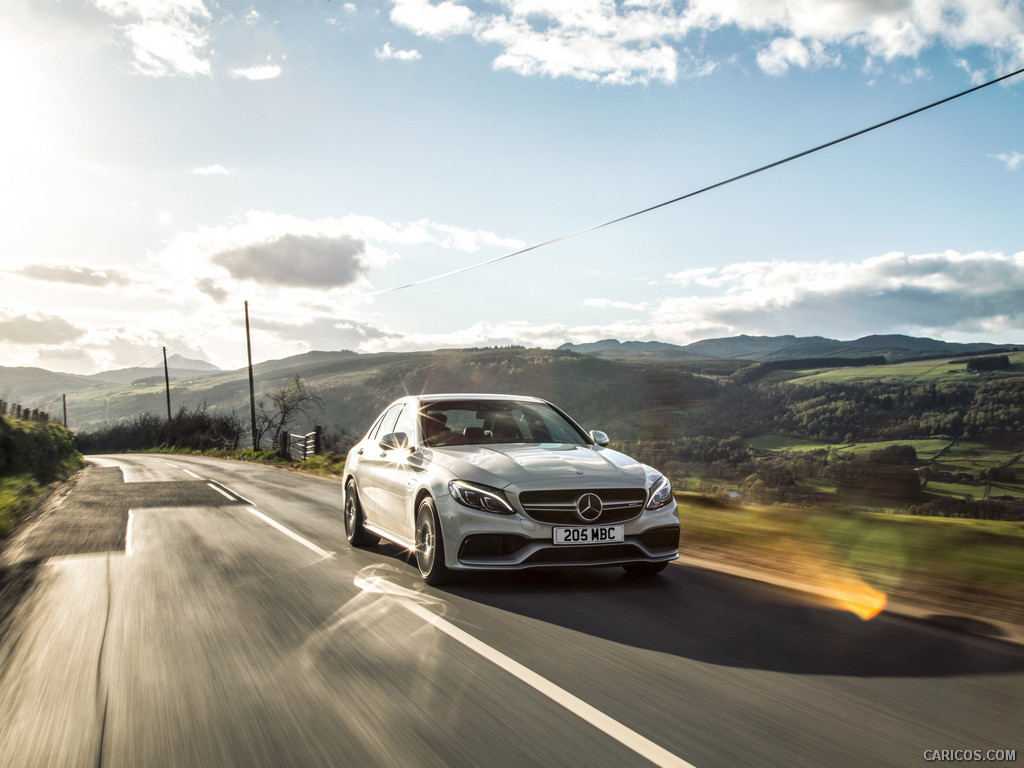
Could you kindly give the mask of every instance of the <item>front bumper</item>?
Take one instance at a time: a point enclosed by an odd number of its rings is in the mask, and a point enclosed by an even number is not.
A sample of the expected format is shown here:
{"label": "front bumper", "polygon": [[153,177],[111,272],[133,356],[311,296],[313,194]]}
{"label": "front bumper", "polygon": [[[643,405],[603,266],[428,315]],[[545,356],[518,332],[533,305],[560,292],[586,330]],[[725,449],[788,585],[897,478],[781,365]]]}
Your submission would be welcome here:
{"label": "front bumper", "polygon": [[677,507],[674,501],[659,510],[645,511],[638,517],[624,523],[624,542],[611,544],[557,545],[553,543],[554,526],[534,521],[521,514],[503,515],[480,512],[463,506],[449,496],[436,499],[444,539],[446,565],[452,570],[518,570],[522,569],[579,566],[608,566],[642,562],[662,562],[674,560],[679,556],[679,540],[680,530]]}

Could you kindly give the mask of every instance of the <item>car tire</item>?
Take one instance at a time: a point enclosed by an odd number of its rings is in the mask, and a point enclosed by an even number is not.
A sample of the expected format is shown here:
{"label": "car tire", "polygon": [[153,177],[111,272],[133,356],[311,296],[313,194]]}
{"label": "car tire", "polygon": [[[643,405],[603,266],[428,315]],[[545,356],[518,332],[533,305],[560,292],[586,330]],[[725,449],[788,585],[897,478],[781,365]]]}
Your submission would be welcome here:
{"label": "car tire", "polygon": [[426,497],[420,501],[417,510],[415,536],[415,556],[420,575],[429,586],[439,586],[453,582],[455,574],[445,565],[445,555],[443,538],[437,513],[431,497]]}
{"label": "car tire", "polygon": [[668,564],[667,560],[660,562],[640,562],[624,564],[623,568],[628,574],[636,576],[652,576],[657,574],[664,570]]}
{"label": "car tire", "polygon": [[346,485],[344,515],[344,521],[346,537],[351,546],[359,548],[374,546],[379,543],[380,538],[366,531],[363,514],[356,489],[354,480],[350,478]]}

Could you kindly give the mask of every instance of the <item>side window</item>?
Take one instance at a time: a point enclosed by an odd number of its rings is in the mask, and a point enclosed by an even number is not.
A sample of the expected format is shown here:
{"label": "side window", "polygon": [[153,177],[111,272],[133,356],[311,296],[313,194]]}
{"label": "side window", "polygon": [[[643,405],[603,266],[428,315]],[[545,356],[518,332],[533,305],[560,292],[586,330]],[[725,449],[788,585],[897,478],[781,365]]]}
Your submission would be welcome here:
{"label": "side window", "polygon": [[401,433],[405,433],[407,444],[411,444],[415,438],[416,416],[416,408],[407,407],[402,412],[390,432]]}
{"label": "side window", "polygon": [[370,439],[379,441],[380,438],[394,431],[394,426],[405,404],[400,403],[393,406],[386,412],[376,428],[370,436]]}
{"label": "side window", "polygon": [[371,427],[367,434],[365,439],[372,440],[376,440],[379,433],[379,429],[383,421],[384,416],[380,415]]}

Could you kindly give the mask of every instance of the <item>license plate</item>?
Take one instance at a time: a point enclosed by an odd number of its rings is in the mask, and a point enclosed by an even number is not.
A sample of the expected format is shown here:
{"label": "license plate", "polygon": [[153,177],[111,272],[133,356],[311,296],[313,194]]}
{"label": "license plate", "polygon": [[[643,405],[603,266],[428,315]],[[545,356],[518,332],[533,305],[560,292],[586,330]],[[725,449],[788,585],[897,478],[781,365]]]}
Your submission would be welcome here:
{"label": "license plate", "polygon": [[619,543],[624,542],[624,525],[606,525],[604,526],[589,526],[555,527],[553,534],[553,542],[557,545],[565,545]]}

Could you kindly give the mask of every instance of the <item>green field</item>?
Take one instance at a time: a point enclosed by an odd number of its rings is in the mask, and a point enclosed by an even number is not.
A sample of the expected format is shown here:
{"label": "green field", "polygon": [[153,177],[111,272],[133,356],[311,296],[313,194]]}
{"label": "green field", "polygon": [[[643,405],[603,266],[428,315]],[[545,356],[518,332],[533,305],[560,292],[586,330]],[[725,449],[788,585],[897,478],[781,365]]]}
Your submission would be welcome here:
{"label": "green field", "polygon": [[980,381],[986,378],[1024,377],[1024,352],[1008,353],[1011,366],[1008,370],[988,373],[983,376],[967,372],[965,363],[951,363],[952,358],[896,363],[877,366],[813,369],[801,371],[778,371],[779,377],[772,380],[785,380],[797,383],[806,383],[818,381],[836,383],[874,382],[906,384],[951,381]]}
{"label": "green field", "polygon": [[806,452],[810,453],[827,450],[830,446],[825,443],[775,434],[766,434],[757,436],[744,441],[744,447],[770,451],[785,452]]}
{"label": "green field", "polygon": [[910,446],[914,448],[920,462],[925,463],[932,461],[939,453],[950,446],[950,440],[927,438],[925,439],[867,442],[854,443],[837,446],[837,450],[840,454],[859,455],[868,455],[892,446]]}
{"label": "green field", "polygon": [[[942,451],[950,446],[950,440],[932,438],[911,440],[867,442],[832,445],[818,441],[794,438],[783,435],[771,434],[757,436],[744,442],[745,447],[778,452],[822,452],[833,448],[841,454],[866,455],[893,445],[908,445],[914,448],[919,459],[925,462],[930,461]],[[977,459],[993,462],[997,460],[993,456],[1003,456],[1005,451],[995,454],[988,454],[985,459]],[[990,463],[985,466],[998,466],[998,463]]]}
{"label": "green field", "polygon": [[935,464],[935,468],[945,471],[963,471],[976,473],[990,468],[1013,465],[1019,467],[1019,473],[1024,476],[1024,463],[1021,459],[1021,452],[1002,448],[993,448],[980,443],[967,441],[954,443],[939,459]]}

